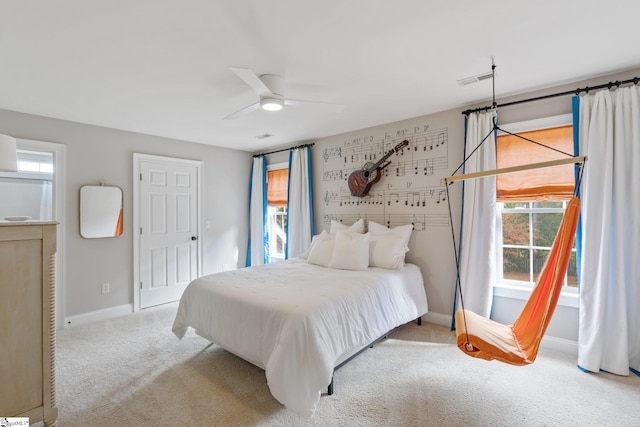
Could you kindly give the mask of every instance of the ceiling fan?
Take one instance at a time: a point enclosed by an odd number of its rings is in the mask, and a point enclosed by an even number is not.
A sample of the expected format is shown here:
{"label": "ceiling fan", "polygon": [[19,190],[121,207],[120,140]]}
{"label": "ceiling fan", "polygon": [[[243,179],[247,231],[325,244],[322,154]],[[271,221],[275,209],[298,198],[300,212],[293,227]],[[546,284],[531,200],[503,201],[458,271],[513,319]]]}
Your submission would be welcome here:
{"label": "ceiling fan", "polygon": [[344,109],[344,105],[338,104],[314,101],[288,99],[284,98],[284,86],[285,82],[282,76],[274,74],[264,74],[259,76],[249,69],[236,67],[229,67],[229,69],[241,79],[259,95],[259,101],[243,108],[225,117],[224,120],[233,120],[252,112],[262,109],[268,111],[277,111],[282,110],[284,106],[307,107],[312,107],[331,112],[339,112]]}

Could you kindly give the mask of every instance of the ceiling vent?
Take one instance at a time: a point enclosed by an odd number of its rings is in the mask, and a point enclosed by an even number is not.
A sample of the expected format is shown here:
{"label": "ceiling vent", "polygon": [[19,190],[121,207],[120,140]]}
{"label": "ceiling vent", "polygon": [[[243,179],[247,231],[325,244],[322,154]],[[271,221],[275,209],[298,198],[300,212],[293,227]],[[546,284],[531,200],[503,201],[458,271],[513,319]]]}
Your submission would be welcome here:
{"label": "ceiling vent", "polygon": [[488,73],[483,73],[475,76],[469,77],[463,79],[457,80],[457,82],[460,86],[464,86],[492,78],[492,72],[486,72]]}
{"label": "ceiling vent", "polygon": [[253,138],[260,139],[265,139],[273,136],[273,135],[266,133],[264,134],[258,135]]}

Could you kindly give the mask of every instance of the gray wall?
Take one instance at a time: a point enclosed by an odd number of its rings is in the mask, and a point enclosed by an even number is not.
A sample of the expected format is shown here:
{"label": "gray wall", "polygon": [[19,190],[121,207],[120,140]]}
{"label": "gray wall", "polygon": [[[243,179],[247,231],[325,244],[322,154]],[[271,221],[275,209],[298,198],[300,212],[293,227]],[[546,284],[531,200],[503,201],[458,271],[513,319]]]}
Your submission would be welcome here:
{"label": "gray wall", "polygon": [[[197,160],[203,161],[203,219],[211,222],[211,228],[203,231],[203,274],[221,271],[224,264],[244,267],[248,232],[248,182],[251,164],[251,153],[180,141],[14,112],[0,109],[0,132],[19,138],[64,144],[66,148],[65,265],[64,304],[64,317],[72,316],[133,303],[133,179],[133,152]],[[100,180],[122,188],[124,201],[124,234],[118,238],[100,239],[83,239],[79,233],[79,188],[86,184],[97,184]],[[103,281],[111,284],[111,293],[101,294],[100,285]]]}

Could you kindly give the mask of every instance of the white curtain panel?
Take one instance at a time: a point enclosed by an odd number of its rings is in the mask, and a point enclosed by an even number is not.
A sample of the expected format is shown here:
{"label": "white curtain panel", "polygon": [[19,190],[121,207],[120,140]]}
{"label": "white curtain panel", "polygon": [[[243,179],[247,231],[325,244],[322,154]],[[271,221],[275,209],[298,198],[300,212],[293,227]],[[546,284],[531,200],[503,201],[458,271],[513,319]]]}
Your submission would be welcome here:
{"label": "white curtain panel", "polygon": [[[496,281],[496,247],[495,243],[496,223],[496,183],[495,176],[464,180],[462,226],[460,244],[460,281],[465,308],[486,317],[490,315],[492,302],[493,286]],[[468,116],[466,133],[465,156],[469,155],[481,142],[485,140],[477,151],[471,155],[465,164],[464,173],[469,173],[490,170],[496,168],[495,137],[493,130],[493,111],[484,113],[473,113]],[[458,308],[460,308],[460,299],[458,299]]]}
{"label": "white curtain panel", "polygon": [[578,365],[585,370],[595,372],[602,370],[620,375],[629,375],[629,367],[640,372],[640,133],[640,88],[628,87],[612,91],[606,90],[580,97],[579,134],[580,153],[588,156],[582,186],[582,247],[580,299],[579,348]]}
{"label": "white curtain panel", "polygon": [[287,215],[287,258],[292,258],[306,251],[310,244],[314,231],[313,204],[311,178],[311,147],[292,149],[290,152],[289,171],[289,181]]}
{"label": "white curtain panel", "polygon": [[266,189],[266,164],[264,156],[253,157],[251,181],[251,188],[249,206],[250,225],[249,236],[249,243],[247,259],[247,266],[260,265],[267,263],[268,255],[268,237],[266,225],[267,204]]}

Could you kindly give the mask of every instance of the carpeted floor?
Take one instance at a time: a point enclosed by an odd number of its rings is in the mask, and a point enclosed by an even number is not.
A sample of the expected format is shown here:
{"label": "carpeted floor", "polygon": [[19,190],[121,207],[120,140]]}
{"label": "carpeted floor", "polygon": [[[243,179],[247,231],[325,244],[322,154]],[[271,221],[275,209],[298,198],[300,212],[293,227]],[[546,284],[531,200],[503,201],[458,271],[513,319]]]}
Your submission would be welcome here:
{"label": "carpeted floor", "polygon": [[407,324],[394,331],[390,338],[363,353],[335,373],[335,395],[323,395],[311,420],[303,419],[277,402],[270,394],[263,371],[199,337],[191,329],[183,340],[178,340],[170,331],[178,304],[168,304],[107,321],[72,327],[58,332],[57,399],[59,410],[58,426],[84,426],[433,426],[640,426],[640,377],[622,377],[606,374],[586,374],[579,370],[573,357],[542,350],[535,364],[519,367],[469,358],[455,347],[453,333],[447,328],[431,324]]}

